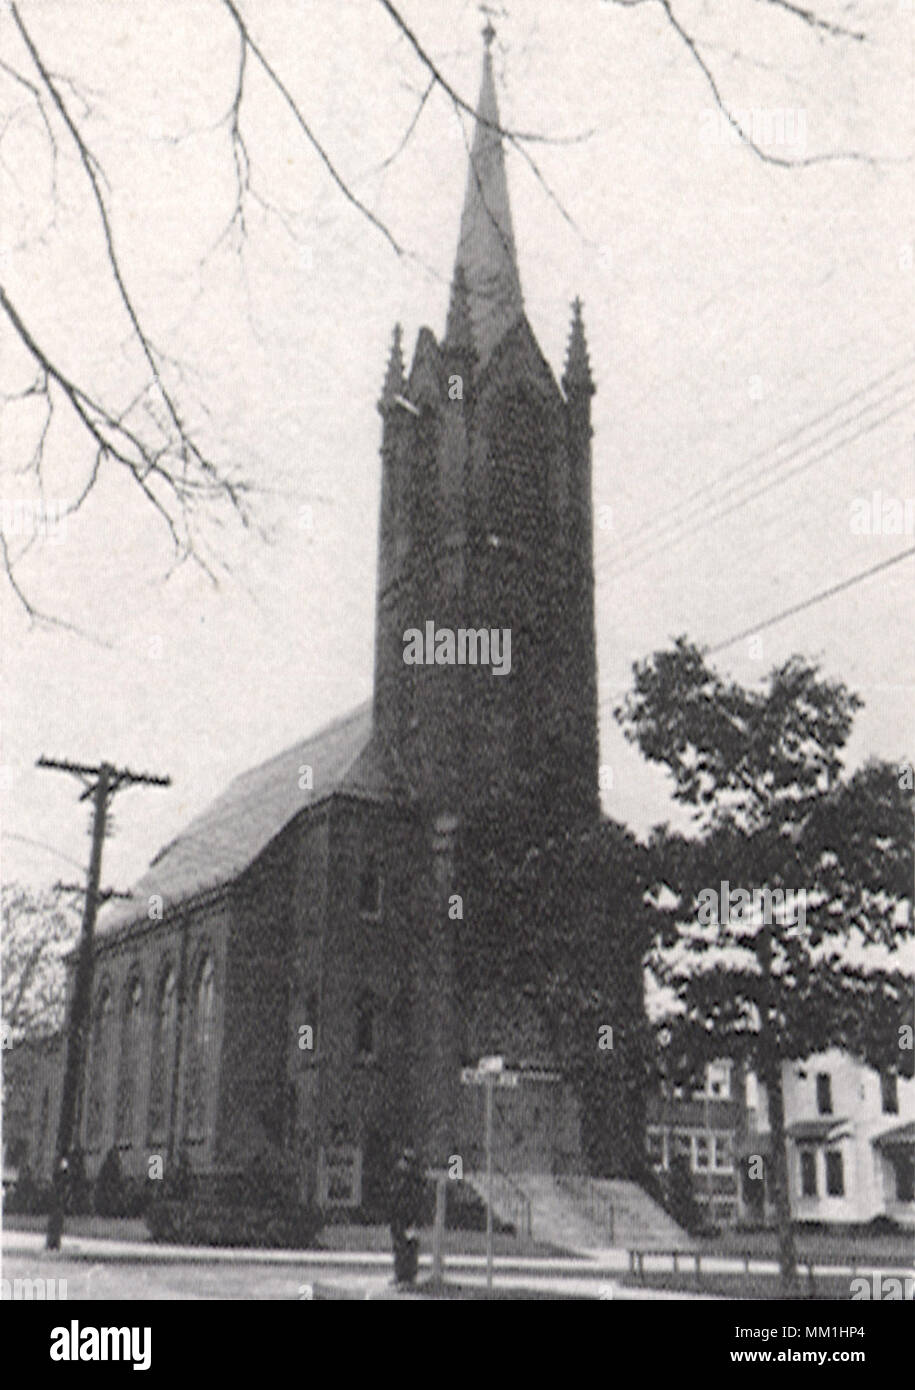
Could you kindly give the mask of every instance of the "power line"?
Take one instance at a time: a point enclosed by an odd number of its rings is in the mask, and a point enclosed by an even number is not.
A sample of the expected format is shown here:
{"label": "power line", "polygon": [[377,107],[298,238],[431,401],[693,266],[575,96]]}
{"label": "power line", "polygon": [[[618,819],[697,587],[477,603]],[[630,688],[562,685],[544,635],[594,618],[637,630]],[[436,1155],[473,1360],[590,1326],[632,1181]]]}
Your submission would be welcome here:
{"label": "power line", "polygon": [[2,831],[3,838],[15,840],[36,847],[41,848],[48,852],[53,854],[69,863],[76,868],[82,869],[83,865],[77,860],[46,842],[20,834],[8,831]]}
{"label": "power line", "polygon": [[[703,655],[712,655],[733,645],[746,637],[752,636],[853,586],[915,555],[915,545],[871,567],[833,585],[725,639],[702,649]],[[627,687],[622,687],[609,693],[599,701],[598,709],[602,710],[618,697],[626,693]]]}
{"label": "power line", "polygon": [[915,546],[913,546],[810,597],[777,613],[759,624],[744,630],[710,647],[704,649],[708,655],[718,652],[734,644],[747,636],[753,635],[793,615],[848,589],[910,557],[915,556]]}
{"label": "power line", "polygon": [[[858,429],[844,439],[834,443],[810,458],[804,460],[792,469],[773,478],[769,482],[704,518],[704,524],[708,525],[720,520],[757,499],[849,445],[854,443],[911,407],[915,402],[915,398],[910,398],[897,407]],[[635,558],[634,562],[606,572],[607,578],[619,578],[637,570],[650,561],[662,548],[666,550],[675,547],[696,534],[695,527],[661,538],[642,556]]]}
{"label": "power line", "polygon": [[[752,454],[743,463],[696,488],[657,522],[638,531],[627,548],[617,558],[624,563],[637,554],[643,545],[651,542],[683,518],[684,511],[692,510],[697,500],[727,484],[724,489],[726,495],[757,477],[764,476],[769,468],[757,469],[742,477],[752,464],[776,454],[800,435],[806,434],[819,423],[847,407],[862,396],[880,386],[913,362],[915,357],[903,361],[886,373],[832,407],[799,426],[774,444]],[[869,402],[844,420],[836,421],[814,438],[799,445],[784,458],[775,460],[771,466],[778,468],[794,459],[836,431],[844,428],[871,410],[889,401],[910,383],[899,384],[878,400]],[[612,541],[597,554],[599,562],[611,553]]]}

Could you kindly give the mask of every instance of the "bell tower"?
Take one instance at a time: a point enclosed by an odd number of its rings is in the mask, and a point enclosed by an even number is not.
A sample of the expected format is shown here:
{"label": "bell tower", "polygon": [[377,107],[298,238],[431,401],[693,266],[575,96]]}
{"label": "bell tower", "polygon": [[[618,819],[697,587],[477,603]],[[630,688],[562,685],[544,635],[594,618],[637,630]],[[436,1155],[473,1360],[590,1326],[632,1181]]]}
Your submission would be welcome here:
{"label": "bell tower", "polygon": [[[400,329],[396,328],[378,410],[382,417],[382,480],[376,621],[374,716],[376,732],[397,754],[430,814],[453,813],[468,819],[491,813],[568,829],[599,816],[591,490],[591,376],[580,304],[576,300],[561,389],[537,343],[524,311],[490,48],[493,31],[487,23],[480,90],[444,338],[423,327],[406,371]],[[460,661],[459,631],[496,633],[503,664]],[[423,634],[422,663],[409,658],[407,633]],[[448,662],[449,643],[441,634],[453,633],[455,660]]]}

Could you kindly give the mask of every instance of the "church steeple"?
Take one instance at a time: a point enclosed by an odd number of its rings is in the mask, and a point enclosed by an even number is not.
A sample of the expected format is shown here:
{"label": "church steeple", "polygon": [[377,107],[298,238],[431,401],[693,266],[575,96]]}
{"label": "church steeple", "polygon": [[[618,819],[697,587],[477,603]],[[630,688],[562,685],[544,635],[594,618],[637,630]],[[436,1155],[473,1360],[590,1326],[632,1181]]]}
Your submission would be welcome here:
{"label": "church steeple", "polygon": [[482,73],[455,266],[455,275],[449,321],[453,320],[458,272],[463,272],[468,297],[474,345],[480,365],[484,365],[503,336],[523,315],[524,309],[516,255],[491,55],[492,27],[488,22],[484,32],[485,47]]}

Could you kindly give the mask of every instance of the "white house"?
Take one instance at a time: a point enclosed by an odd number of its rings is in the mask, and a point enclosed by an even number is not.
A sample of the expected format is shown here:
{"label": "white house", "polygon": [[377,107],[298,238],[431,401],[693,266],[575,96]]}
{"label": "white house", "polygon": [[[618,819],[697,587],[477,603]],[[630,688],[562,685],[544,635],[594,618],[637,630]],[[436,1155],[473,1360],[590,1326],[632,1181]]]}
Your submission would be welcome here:
{"label": "white house", "polygon": [[[882,1215],[915,1228],[915,1080],[880,1074],[835,1047],[804,1060],[782,1065],[790,1202],[793,1215],[799,1221],[862,1224]],[[748,1087],[749,1131],[743,1154],[742,1208],[745,1215],[762,1214],[758,1188],[754,1192],[752,1160],[755,1154],[767,1159],[770,1142],[767,1097],[761,1083]],[[768,1189],[765,1206],[770,1210]]]}

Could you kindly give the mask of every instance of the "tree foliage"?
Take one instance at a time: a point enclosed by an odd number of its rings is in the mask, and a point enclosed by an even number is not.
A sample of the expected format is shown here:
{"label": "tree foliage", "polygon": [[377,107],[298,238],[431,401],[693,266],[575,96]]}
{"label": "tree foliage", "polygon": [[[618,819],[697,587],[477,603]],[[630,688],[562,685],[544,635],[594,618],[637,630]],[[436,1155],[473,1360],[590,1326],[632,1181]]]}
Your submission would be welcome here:
{"label": "tree foliage", "polygon": [[5,1044],[49,1035],[59,1030],[63,1023],[65,984],[64,956],[77,938],[79,920],[70,895],[58,889],[36,890],[9,882],[2,887],[2,936],[0,940],[2,955],[2,1013]]}

